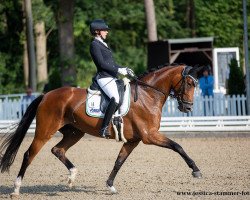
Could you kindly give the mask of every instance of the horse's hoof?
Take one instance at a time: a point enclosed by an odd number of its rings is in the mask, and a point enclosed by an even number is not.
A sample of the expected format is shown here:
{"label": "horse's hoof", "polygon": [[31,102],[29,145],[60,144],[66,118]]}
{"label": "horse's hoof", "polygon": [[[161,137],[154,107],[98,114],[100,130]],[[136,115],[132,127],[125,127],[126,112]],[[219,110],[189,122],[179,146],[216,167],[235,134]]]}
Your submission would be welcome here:
{"label": "horse's hoof", "polygon": [[10,196],[12,199],[17,198],[19,198],[19,194],[17,193],[11,193]]}
{"label": "horse's hoof", "polygon": [[196,178],[200,178],[198,179],[202,178],[202,173],[199,171],[195,171],[197,172],[192,172],[193,177]]}
{"label": "horse's hoof", "polygon": [[117,191],[114,186],[110,186],[107,184],[108,189],[109,189],[112,194],[116,194],[117,192]]}
{"label": "horse's hoof", "polygon": [[73,184],[69,179],[68,183],[68,187],[71,189],[73,186]]}
{"label": "horse's hoof", "polygon": [[69,170],[70,172],[70,174],[68,178],[68,187],[71,188],[73,187],[73,184],[74,182],[78,171],[77,168],[73,167],[75,168],[73,168]]}

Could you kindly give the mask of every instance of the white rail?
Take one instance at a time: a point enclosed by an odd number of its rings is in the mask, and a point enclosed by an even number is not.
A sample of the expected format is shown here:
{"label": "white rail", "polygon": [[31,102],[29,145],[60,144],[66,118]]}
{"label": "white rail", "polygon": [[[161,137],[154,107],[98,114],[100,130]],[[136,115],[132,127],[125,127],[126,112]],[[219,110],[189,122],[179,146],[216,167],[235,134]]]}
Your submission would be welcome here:
{"label": "white rail", "polygon": [[[160,131],[165,132],[246,132],[250,133],[250,116],[213,116],[211,117],[172,117],[166,118],[168,117],[163,117],[161,121]],[[5,133],[10,130],[10,128],[16,123],[20,121],[16,120],[0,120],[0,133]],[[34,133],[36,125],[34,120],[28,131],[30,133]]]}
{"label": "white rail", "polygon": [[160,131],[164,131],[171,132],[171,131],[178,132],[184,132],[182,131],[189,132],[187,131],[194,132],[221,132],[219,131],[228,132],[249,132],[250,134],[250,116],[213,116],[209,117],[169,117],[171,118],[164,117],[162,118],[161,123]]}

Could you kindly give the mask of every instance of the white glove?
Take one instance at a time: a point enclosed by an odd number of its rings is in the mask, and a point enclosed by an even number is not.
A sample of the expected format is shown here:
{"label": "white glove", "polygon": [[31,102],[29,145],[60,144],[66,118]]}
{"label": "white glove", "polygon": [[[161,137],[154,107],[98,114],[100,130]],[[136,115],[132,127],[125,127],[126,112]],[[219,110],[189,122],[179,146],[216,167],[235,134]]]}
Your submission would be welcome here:
{"label": "white glove", "polygon": [[127,68],[127,73],[130,77],[137,78],[133,70],[127,67],[126,70]]}
{"label": "white glove", "polygon": [[125,75],[129,74],[127,72],[127,69],[125,68],[118,68],[118,73],[119,73],[125,76]]}

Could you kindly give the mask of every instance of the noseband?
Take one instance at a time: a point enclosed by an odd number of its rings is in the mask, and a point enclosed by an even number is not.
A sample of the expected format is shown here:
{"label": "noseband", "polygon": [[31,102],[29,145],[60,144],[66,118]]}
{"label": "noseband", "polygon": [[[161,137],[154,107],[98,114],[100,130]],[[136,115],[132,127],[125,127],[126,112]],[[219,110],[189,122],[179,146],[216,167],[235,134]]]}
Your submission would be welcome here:
{"label": "noseband", "polygon": [[[187,77],[191,78],[193,81],[195,87],[197,86],[198,82],[198,80],[191,75],[189,74],[188,73],[191,68],[192,67],[186,66],[188,67],[185,67],[182,73],[182,77],[174,87],[172,87],[170,94],[170,95],[172,98],[176,98],[178,102],[178,103],[187,104],[192,106],[193,104],[193,102],[190,102],[183,99],[185,89],[186,85],[186,81]],[[181,82],[181,85],[177,91],[175,90],[176,86]]]}

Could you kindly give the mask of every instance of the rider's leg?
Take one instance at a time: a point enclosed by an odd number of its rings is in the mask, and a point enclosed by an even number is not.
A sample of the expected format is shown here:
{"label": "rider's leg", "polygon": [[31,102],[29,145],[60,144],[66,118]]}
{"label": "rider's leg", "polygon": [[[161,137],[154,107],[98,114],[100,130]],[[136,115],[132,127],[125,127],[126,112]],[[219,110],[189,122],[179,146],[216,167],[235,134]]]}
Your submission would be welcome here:
{"label": "rider's leg", "polygon": [[101,136],[104,137],[109,137],[110,135],[109,130],[108,132],[108,127],[111,120],[112,116],[116,110],[119,103],[119,95],[117,86],[115,81],[118,80],[115,78],[104,78],[96,80],[101,88],[110,99],[109,105],[107,107],[101,128],[100,133]]}
{"label": "rider's leg", "polygon": [[103,137],[110,137],[110,134],[108,130],[108,127],[110,123],[112,116],[116,110],[118,104],[115,101],[113,97],[112,97],[107,108],[105,112],[105,114],[102,125],[100,132],[100,135]]}

